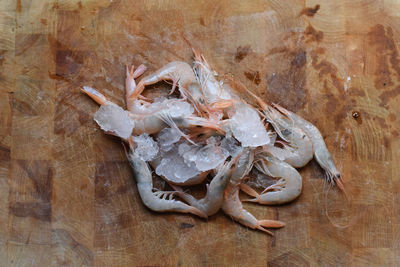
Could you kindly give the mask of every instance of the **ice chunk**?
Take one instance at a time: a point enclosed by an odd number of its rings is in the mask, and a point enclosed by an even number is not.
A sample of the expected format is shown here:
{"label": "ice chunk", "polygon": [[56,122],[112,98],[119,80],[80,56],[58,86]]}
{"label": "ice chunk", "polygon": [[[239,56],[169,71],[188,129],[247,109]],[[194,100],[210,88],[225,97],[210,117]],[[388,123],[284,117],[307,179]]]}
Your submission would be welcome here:
{"label": "ice chunk", "polygon": [[268,134],[257,113],[254,109],[247,105],[241,105],[236,107],[236,112],[231,118],[230,128],[235,138],[240,141],[243,147],[255,147],[264,145],[269,143],[270,139]]}
{"label": "ice chunk", "polygon": [[173,144],[179,141],[182,135],[181,134],[177,129],[173,128],[163,128],[165,129],[161,130],[157,137],[157,140],[161,149],[165,151],[169,151],[172,147]]}
{"label": "ice chunk", "polygon": [[173,149],[163,155],[163,157],[160,163],[155,170],[157,175],[162,176],[166,179],[172,182],[178,183],[182,183],[200,174],[200,171],[198,170],[193,162],[186,163],[183,158],[178,152],[178,146],[174,145]]}
{"label": "ice chunk", "polygon": [[192,146],[186,142],[179,144],[178,149],[179,154],[182,156],[191,149]]}
{"label": "ice chunk", "polygon": [[235,157],[242,151],[242,147],[238,145],[240,144],[233,138],[232,137],[228,138],[224,138],[221,142],[221,147],[226,150],[227,150],[230,156]]}
{"label": "ice chunk", "polygon": [[184,144],[180,144],[179,148],[179,152],[182,157],[184,158],[185,162],[189,163],[191,162],[195,162],[197,158],[197,153],[200,148],[196,146],[191,145],[187,143],[182,143]]}
{"label": "ice chunk", "polygon": [[132,138],[136,146],[134,150],[134,155],[139,158],[145,161],[149,161],[153,159],[157,156],[159,149],[158,145],[157,144],[153,139],[152,137],[145,133],[139,136],[132,136]]}
{"label": "ice chunk", "polygon": [[226,159],[229,155],[228,151],[220,147],[216,146],[210,146],[208,145],[202,149],[197,153],[196,166],[199,170],[204,171],[210,170],[215,168],[225,161]]}
{"label": "ice chunk", "polygon": [[130,136],[135,125],[133,120],[129,117],[128,112],[124,110],[120,107],[116,105],[102,105],[99,109],[94,115],[94,119],[98,124],[104,131],[109,133],[120,137],[125,139]]}
{"label": "ice chunk", "polygon": [[215,144],[208,144],[202,147],[192,146],[183,143],[179,147],[179,152],[184,159],[186,163],[195,163],[196,168],[201,171],[206,171],[214,169],[226,160],[230,153],[225,149]]}
{"label": "ice chunk", "polygon": [[177,100],[179,101],[175,100],[173,101],[169,101],[167,102],[167,106],[169,111],[169,115],[172,117],[181,117],[190,116],[194,111],[193,107],[188,103],[183,101]]}

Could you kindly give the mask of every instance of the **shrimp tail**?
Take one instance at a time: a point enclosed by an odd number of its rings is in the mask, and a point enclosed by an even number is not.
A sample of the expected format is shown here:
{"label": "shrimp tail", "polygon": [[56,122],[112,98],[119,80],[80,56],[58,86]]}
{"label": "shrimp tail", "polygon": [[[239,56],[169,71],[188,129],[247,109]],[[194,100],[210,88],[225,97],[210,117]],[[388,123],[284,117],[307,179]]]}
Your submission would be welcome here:
{"label": "shrimp tail", "polygon": [[276,220],[259,220],[260,225],[264,227],[273,228],[281,228],[285,226],[286,224],[284,222]]}
{"label": "shrimp tail", "polygon": [[97,103],[100,105],[104,105],[108,102],[105,96],[96,90],[91,87],[87,86],[85,86],[80,90],[84,93],[85,93]]}

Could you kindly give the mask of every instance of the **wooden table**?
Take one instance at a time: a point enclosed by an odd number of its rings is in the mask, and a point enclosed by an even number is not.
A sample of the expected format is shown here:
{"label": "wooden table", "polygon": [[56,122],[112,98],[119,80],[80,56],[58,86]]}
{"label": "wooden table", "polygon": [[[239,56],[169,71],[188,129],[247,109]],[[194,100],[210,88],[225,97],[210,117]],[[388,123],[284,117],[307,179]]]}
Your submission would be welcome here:
{"label": "wooden table", "polygon": [[[320,266],[395,266],[400,264],[400,193],[400,143],[399,139],[400,91],[400,2],[395,0],[373,1],[194,1],[42,0],[0,0],[0,266]],[[301,170],[304,189],[299,199],[288,205],[273,207],[244,204],[257,218],[282,220],[288,224],[285,228],[275,231],[275,237],[244,228],[220,212],[206,221],[189,215],[155,214],[144,207],[138,195],[133,175],[119,140],[103,133],[92,119],[98,106],[78,90],[84,85],[93,86],[117,103],[123,105],[125,65],[145,63],[151,72],[172,60],[191,61],[191,45],[200,50],[220,74],[229,73],[267,101],[278,103],[300,114],[319,127],[343,177],[351,200],[347,202],[342,194],[323,182],[323,173],[316,163],[312,162]]]}

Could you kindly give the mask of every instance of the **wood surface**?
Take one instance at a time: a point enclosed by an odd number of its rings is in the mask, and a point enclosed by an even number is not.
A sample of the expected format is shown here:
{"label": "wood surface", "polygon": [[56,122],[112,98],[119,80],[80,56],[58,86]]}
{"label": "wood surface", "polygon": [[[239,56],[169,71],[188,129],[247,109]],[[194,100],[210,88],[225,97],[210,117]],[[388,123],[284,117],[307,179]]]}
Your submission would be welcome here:
{"label": "wood surface", "polygon": [[[336,1],[248,1],[150,0],[146,1],[110,0],[69,1],[53,0],[0,0],[0,266],[400,266],[400,140],[400,97],[400,2],[395,0],[363,1],[340,0]],[[123,106],[125,64],[147,64],[150,72],[173,60],[191,61],[191,45],[199,49],[219,73],[232,75],[268,102],[275,102],[307,118],[320,129],[343,177],[350,199],[346,200],[340,192],[324,183],[322,171],[314,160],[301,170],[304,189],[299,199],[287,205],[274,207],[245,204],[246,208],[261,219],[278,219],[287,223],[286,227],[275,231],[274,237],[243,227],[221,213],[204,220],[188,215],[153,213],[144,207],[138,195],[133,175],[119,140],[104,134],[92,120],[97,105],[78,90],[84,85],[95,87],[113,101]]]}

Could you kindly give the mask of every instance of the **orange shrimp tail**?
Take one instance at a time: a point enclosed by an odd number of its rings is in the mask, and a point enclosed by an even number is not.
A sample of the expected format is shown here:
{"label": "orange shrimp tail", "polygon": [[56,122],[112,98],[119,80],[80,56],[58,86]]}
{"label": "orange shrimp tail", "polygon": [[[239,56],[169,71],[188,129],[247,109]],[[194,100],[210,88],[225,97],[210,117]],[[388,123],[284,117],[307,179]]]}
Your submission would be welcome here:
{"label": "orange shrimp tail", "polygon": [[260,220],[259,222],[263,227],[272,228],[280,228],[285,226],[286,224],[283,222],[275,220]]}
{"label": "orange shrimp tail", "polygon": [[344,181],[340,178],[335,178],[335,182],[338,187],[344,194],[346,199],[349,200],[349,196],[346,190],[345,189],[343,182]]}
{"label": "orange shrimp tail", "polygon": [[90,87],[88,87],[84,86],[84,87],[80,89],[83,93],[85,93],[97,103],[100,105],[102,105],[106,104],[107,101],[104,95],[100,93],[96,90]]}

